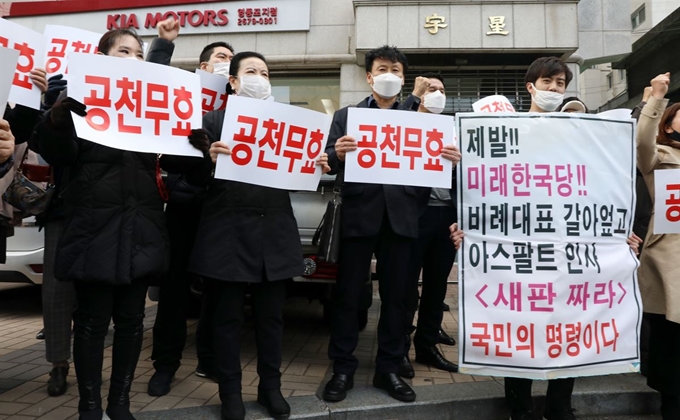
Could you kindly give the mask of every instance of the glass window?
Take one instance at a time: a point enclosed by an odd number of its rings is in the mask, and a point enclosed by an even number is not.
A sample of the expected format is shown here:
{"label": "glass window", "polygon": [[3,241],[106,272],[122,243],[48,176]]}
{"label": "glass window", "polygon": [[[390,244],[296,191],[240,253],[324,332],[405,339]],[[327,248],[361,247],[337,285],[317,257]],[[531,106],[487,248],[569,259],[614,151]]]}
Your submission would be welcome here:
{"label": "glass window", "polygon": [[646,12],[645,5],[643,5],[631,15],[631,20],[632,28],[634,29],[641,25],[641,24],[645,22],[646,18]]}
{"label": "glass window", "polygon": [[277,102],[298,106],[331,115],[339,108],[340,84],[340,78],[338,74],[325,76],[316,77],[307,75],[282,75],[275,72],[271,75],[272,94]]}

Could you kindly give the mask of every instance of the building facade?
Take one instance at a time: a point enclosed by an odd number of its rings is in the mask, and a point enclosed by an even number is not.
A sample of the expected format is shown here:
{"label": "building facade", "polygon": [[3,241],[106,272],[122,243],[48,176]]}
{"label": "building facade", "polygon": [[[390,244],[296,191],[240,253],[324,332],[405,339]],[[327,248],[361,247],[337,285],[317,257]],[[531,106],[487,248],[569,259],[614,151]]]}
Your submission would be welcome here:
{"label": "building facade", "polygon": [[[624,65],[613,65],[609,63],[586,66],[582,69],[581,78],[581,97],[590,108],[596,110],[604,110],[625,107],[635,106],[641,97],[641,89],[633,88],[634,92],[629,92],[628,76]],[[644,47],[646,51],[651,45],[647,43],[638,43],[652,28],[658,28],[661,23],[680,7],[680,0],[630,0],[630,22],[629,29],[631,33],[632,51],[637,57]],[[622,57],[611,62],[618,62]],[[636,44],[639,51],[635,52]],[[648,79],[643,83],[649,83]]]}
{"label": "building facade", "polygon": [[[106,2],[101,0],[71,0],[67,2],[15,3],[10,7],[8,19],[41,32],[47,24],[67,25],[102,33],[111,28],[132,26],[148,40],[155,33],[154,24],[164,17],[173,16],[180,20],[182,29],[173,60],[174,65],[190,70],[197,67],[199,53],[204,46],[215,41],[226,41],[233,45],[236,51],[254,50],[266,55],[272,70],[272,80],[277,100],[326,112],[359,102],[370,92],[363,63],[366,51],[386,44],[398,46],[408,57],[410,66],[403,94],[409,94],[414,78],[427,71],[442,71],[447,89],[447,113],[470,111],[472,102],[489,95],[502,94],[509,98],[519,110],[528,110],[530,101],[522,78],[532,60],[542,56],[557,56],[566,60],[576,75],[586,62],[610,62],[631,52],[629,0],[258,0],[232,1],[160,0]],[[579,81],[576,77],[567,93],[574,96],[579,92]]]}

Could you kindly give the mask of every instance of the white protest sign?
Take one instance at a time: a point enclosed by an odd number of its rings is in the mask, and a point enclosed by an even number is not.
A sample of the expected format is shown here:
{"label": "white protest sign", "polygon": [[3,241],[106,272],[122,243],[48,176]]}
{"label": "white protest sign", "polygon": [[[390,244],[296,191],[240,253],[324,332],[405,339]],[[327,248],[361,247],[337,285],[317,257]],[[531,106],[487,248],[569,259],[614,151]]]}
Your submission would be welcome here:
{"label": "white protest sign", "polygon": [[353,136],[357,142],[357,150],[346,154],[345,182],[387,184],[445,188],[451,188],[451,178],[452,162],[441,157],[441,151],[444,145],[454,145],[454,119],[450,116],[426,113],[378,109],[358,108],[348,108],[347,135]]}
{"label": "white protest sign", "polygon": [[659,234],[680,233],[680,169],[663,169],[654,171],[655,197],[654,234]]}
{"label": "white protest sign", "polygon": [[324,153],[331,122],[331,116],[311,110],[270,101],[231,96],[228,101],[223,126],[221,141],[226,142],[232,152],[231,156],[219,155],[215,172],[215,178],[229,180],[282,189],[315,191],[322,175],[322,168],[316,165],[316,160]]}
{"label": "white protest sign", "polygon": [[0,47],[0,112],[4,113],[9,96],[15,72],[16,65],[19,55],[18,51],[11,49]]}
{"label": "white protest sign", "polygon": [[484,98],[476,102],[472,105],[474,112],[485,112],[489,113],[508,112],[515,112],[514,107],[506,97],[502,95],[493,95]]}
{"label": "white protest sign", "polygon": [[95,54],[102,34],[66,26],[54,25],[46,25],[44,32],[46,43],[46,54],[45,69],[49,77],[55,74],[63,74],[65,79],[67,79],[67,66],[68,68],[67,54],[72,53],[76,53]]}
{"label": "white protest sign", "polygon": [[227,100],[226,87],[229,79],[198,69],[194,70],[200,77],[201,82],[202,104],[202,109],[204,114],[211,111],[225,109]]}
{"label": "white protest sign", "polygon": [[202,156],[202,153],[189,144],[187,137],[193,128],[201,128],[200,81],[197,75],[175,68],[147,62],[100,55],[70,53],[68,57],[70,68],[68,93],[70,97],[87,105],[87,117],[72,116],[78,137],[106,146],[130,151],[192,156]]}
{"label": "white protest sign", "polygon": [[631,119],[631,109],[614,109],[612,110],[604,111],[594,115],[604,118],[624,120]]}
{"label": "white protest sign", "polygon": [[638,260],[625,241],[631,233],[635,203],[635,132],[631,120],[605,120],[585,114],[496,114],[465,113],[457,115],[462,156],[458,169],[459,213],[458,222],[465,235],[459,257],[460,373],[540,379],[636,372],[639,364],[639,336],[642,306],[637,281]]}
{"label": "white protest sign", "polygon": [[45,39],[43,35],[39,33],[17,24],[4,19],[0,18],[0,46],[13,49],[19,51],[19,57],[16,67],[11,91],[10,92],[9,101],[35,109],[40,109],[40,102],[41,92],[39,88],[35,86],[30,78],[30,72],[37,68],[44,68],[45,50]]}

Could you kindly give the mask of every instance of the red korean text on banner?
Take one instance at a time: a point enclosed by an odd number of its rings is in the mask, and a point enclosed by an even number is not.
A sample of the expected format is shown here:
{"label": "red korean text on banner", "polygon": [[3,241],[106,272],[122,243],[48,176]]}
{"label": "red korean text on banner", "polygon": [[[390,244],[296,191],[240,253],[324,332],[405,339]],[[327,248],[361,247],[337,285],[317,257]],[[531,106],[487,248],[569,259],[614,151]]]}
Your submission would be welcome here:
{"label": "red korean text on banner", "polygon": [[450,116],[389,110],[350,108],[348,112],[348,124],[347,133],[357,140],[357,152],[347,154],[345,180],[351,182],[361,182],[451,188],[451,162],[442,158],[441,153],[445,144],[454,144],[454,120]]}
{"label": "red korean text on banner", "polygon": [[75,53],[68,56],[71,67],[69,82],[69,95],[87,105],[87,114],[85,118],[75,117],[74,122],[79,137],[120,149],[145,152],[198,156],[203,155],[188,143],[187,137],[193,128],[201,128],[200,81],[197,76],[178,69],[137,60],[126,60],[125,65],[120,65],[123,58]]}
{"label": "red korean text on banner", "polygon": [[10,92],[9,101],[35,109],[40,109],[40,101],[41,91],[32,81],[30,77],[30,72],[37,68],[44,68],[45,39],[43,35],[15,23],[0,18],[0,47],[14,49],[18,51],[19,55],[12,84],[12,88]]}
{"label": "red korean text on banner", "polygon": [[323,154],[330,126],[330,115],[274,102],[233,96],[228,101],[223,127],[222,141],[228,144],[232,152],[231,157],[219,156],[215,177],[283,189],[316,190],[321,174],[321,169],[315,162]]}

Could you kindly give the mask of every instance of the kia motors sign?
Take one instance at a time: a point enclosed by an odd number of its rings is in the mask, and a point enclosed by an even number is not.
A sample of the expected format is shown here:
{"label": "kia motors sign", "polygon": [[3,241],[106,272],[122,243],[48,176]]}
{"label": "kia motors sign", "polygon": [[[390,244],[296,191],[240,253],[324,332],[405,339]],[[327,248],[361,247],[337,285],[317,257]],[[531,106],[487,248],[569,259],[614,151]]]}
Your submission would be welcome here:
{"label": "kia motors sign", "polygon": [[[204,2],[187,0],[182,4],[173,4],[177,1],[168,1],[166,5],[158,5],[141,8],[129,7],[134,3],[127,1],[120,1],[124,8],[116,9],[110,6],[103,10],[94,3],[92,8],[78,7],[60,16],[60,22],[66,25],[101,33],[107,30],[123,28],[134,28],[141,36],[153,36],[157,34],[157,25],[164,20],[171,17],[179,21],[182,34],[267,32],[278,31],[308,31],[310,27],[310,18],[311,0],[267,0]],[[40,31],[40,27],[54,22],[54,17],[48,14],[38,15],[29,10],[19,9],[16,14],[10,11],[10,19]],[[139,2],[134,4],[148,4],[154,2]],[[24,19],[30,19],[30,22],[23,23]]]}

